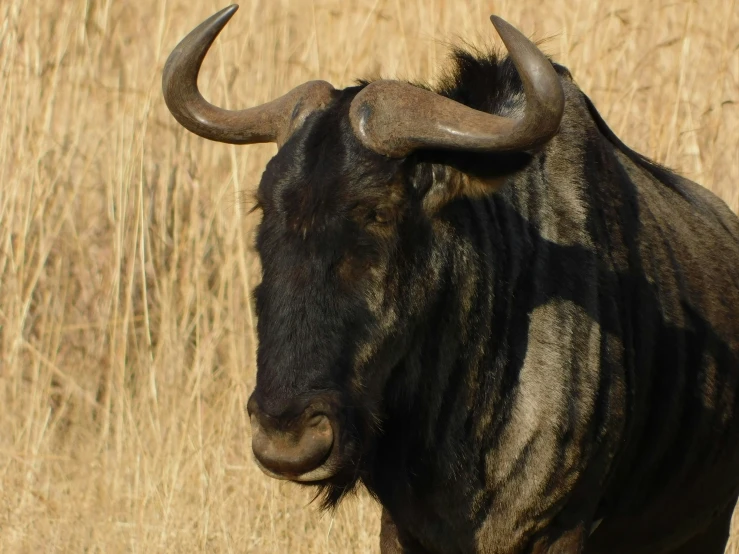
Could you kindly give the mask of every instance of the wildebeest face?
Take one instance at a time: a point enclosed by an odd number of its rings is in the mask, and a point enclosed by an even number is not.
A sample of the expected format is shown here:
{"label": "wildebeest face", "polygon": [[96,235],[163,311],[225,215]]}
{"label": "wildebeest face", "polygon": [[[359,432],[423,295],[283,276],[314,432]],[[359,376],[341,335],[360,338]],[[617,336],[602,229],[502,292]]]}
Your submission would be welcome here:
{"label": "wildebeest face", "polygon": [[521,33],[497,17],[491,19],[507,47],[525,93],[525,104],[505,116],[474,109],[445,95],[407,83],[379,79],[362,87],[337,91],[326,81],[311,81],[262,106],[236,112],[210,105],[197,90],[197,75],[208,48],[237,9],[233,5],[212,16],[187,35],[170,54],[163,73],[163,93],[169,109],[182,126],[208,139],[237,144],[276,142],[280,149],[265,171],[257,195],[264,216],[256,240],[264,277],[255,294],[258,319],[257,386],[248,404],[253,426],[253,448],[260,466],[273,475],[300,481],[350,486],[357,474],[350,476],[372,440],[381,417],[383,385],[405,348],[415,319],[428,301],[428,287],[439,268],[431,214],[457,196],[487,193],[491,181],[421,161],[428,152],[487,153],[518,153],[544,145],[558,131],[564,108],[564,94],[558,75],[547,58]]}
{"label": "wildebeest face", "polygon": [[256,195],[264,217],[257,231],[256,245],[262,263],[263,279],[255,291],[258,326],[257,385],[248,405],[254,434],[253,449],[259,464],[270,474],[300,481],[322,481],[344,471],[351,471],[372,433],[379,406],[379,393],[393,361],[387,350],[402,336],[406,322],[397,312],[398,296],[413,294],[414,280],[402,277],[419,273],[413,265],[421,261],[414,253],[430,230],[421,211],[420,195],[406,176],[407,163],[379,155],[362,146],[355,137],[348,119],[348,108],[357,89],[335,92],[336,99],[327,109],[313,114],[269,162]]}

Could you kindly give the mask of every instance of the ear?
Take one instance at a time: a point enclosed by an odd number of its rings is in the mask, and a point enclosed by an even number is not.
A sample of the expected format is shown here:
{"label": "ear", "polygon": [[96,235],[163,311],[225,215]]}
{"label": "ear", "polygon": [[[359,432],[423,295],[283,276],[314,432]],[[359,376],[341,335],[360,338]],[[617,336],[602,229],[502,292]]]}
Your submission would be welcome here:
{"label": "ear", "polygon": [[421,194],[423,209],[429,214],[433,214],[453,200],[464,197],[471,198],[481,198],[495,193],[506,181],[509,176],[523,169],[530,163],[532,156],[525,152],[501,153],[437,152],[420,154],[415,161],[414,186]]}

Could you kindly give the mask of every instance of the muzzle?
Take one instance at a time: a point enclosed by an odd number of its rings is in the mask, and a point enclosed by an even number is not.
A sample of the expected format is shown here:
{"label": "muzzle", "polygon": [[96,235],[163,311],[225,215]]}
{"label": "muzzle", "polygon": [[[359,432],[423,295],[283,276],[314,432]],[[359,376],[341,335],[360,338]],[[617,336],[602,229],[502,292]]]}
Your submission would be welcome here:
{"label": "muzzle", "polygon": [[338,443],[337,423],[329,403],[321,400],[310,401],[298,416],[271,415],[262,410],[253,393],[247,405],[252,429],[252,448],[257,464],[268,475],[275,478],[301,482],[315,482],[325,480],[335,474]]}

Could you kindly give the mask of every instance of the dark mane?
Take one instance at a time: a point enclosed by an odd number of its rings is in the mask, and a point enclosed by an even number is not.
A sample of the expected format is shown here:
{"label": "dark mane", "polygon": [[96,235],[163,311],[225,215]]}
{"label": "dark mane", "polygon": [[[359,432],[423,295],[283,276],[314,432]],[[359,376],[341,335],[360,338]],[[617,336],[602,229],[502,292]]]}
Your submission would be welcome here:
{"label": "dark mane", "polygon": [[621,141],[610,128],[599,113],[593,103],[587,95],[583,93],[583,99],[587,106],[589,112],[601,134],[615,147],[622,152],[633,162],[638,166],[646,171],[659,181],[665,184],[674,185],[679,178],[675,173],[668,168],[654,161],[630,148]]}
{"label": "dark mane", "polygon": [[494,51],[468,51],[457,48],[451,52],[451,68],[442,76],[439,85],[434,89],[440,94],[448,97],[458,102],[484,112],[504,115],[514,110],[523,91],[521,79],[511,59]]}
{"label": "dark mane", "polygon": [[[523,92],[521,79],[511,59],[507,56],[494,51],[466,50],[455,48],[451,54],[451,66],[447,73],[443,75],[438,86],[433,88],[438,93],[473,108],[490,113],[508,115],[515,110],[520,103]],[[583,92],[582,97],[598,130],[613,146],[622,152],[635,164],[666,185],[674,186],[681,178],[668,168],[631,149],[619,139],[604,120],[588,96]],[[570,76],[569,70],[563,66],[553,62],[554,67],[560,75]]]}
{"label": "dark mane", "polygon": [[[450,71],[444,76],[436,89],[438,93],[481,111],[505,115],[516,108],[519,95],[523,93],[520,77],[510,58],[495,51],[468,51],[457,48],[452,51],[452,66]],[[615,147],[621,151],[634,163],[645,170],[658,180],[666,184],[673,184],[679,177],[668,168],[631,149],[618,138],[601,116],[588,96],[583,93],[583,98],[590,114],[600,133]],[[569,70],[553,62],[554,67],[560,74],[569,75]]]}

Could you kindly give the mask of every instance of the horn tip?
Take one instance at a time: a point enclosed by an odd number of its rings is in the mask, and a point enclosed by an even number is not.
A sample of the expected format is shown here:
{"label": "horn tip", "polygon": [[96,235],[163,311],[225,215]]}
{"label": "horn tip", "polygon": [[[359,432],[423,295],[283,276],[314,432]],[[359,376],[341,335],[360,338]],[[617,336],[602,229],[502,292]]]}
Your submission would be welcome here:
{"label": "horn tip", "polygon": [[496,15],[490,15],[491,22],[499,34],[504,33],[513,27],[512,25],[502,18]]}
{"label": "horn tip", "polygon": [[240,5],[236,4],[231,5],[222,9],[214,14],[203,23],[202,26],[215,30],[216,34],[221,31],[230,20],[238,9]]}
{"label": "horn tip", "polygon": [[239,8],[239,4],[231,4],[231,5],[221,10],[214,15],[213,18],[219,20],[224,24],[230,20],[231,18]]}

